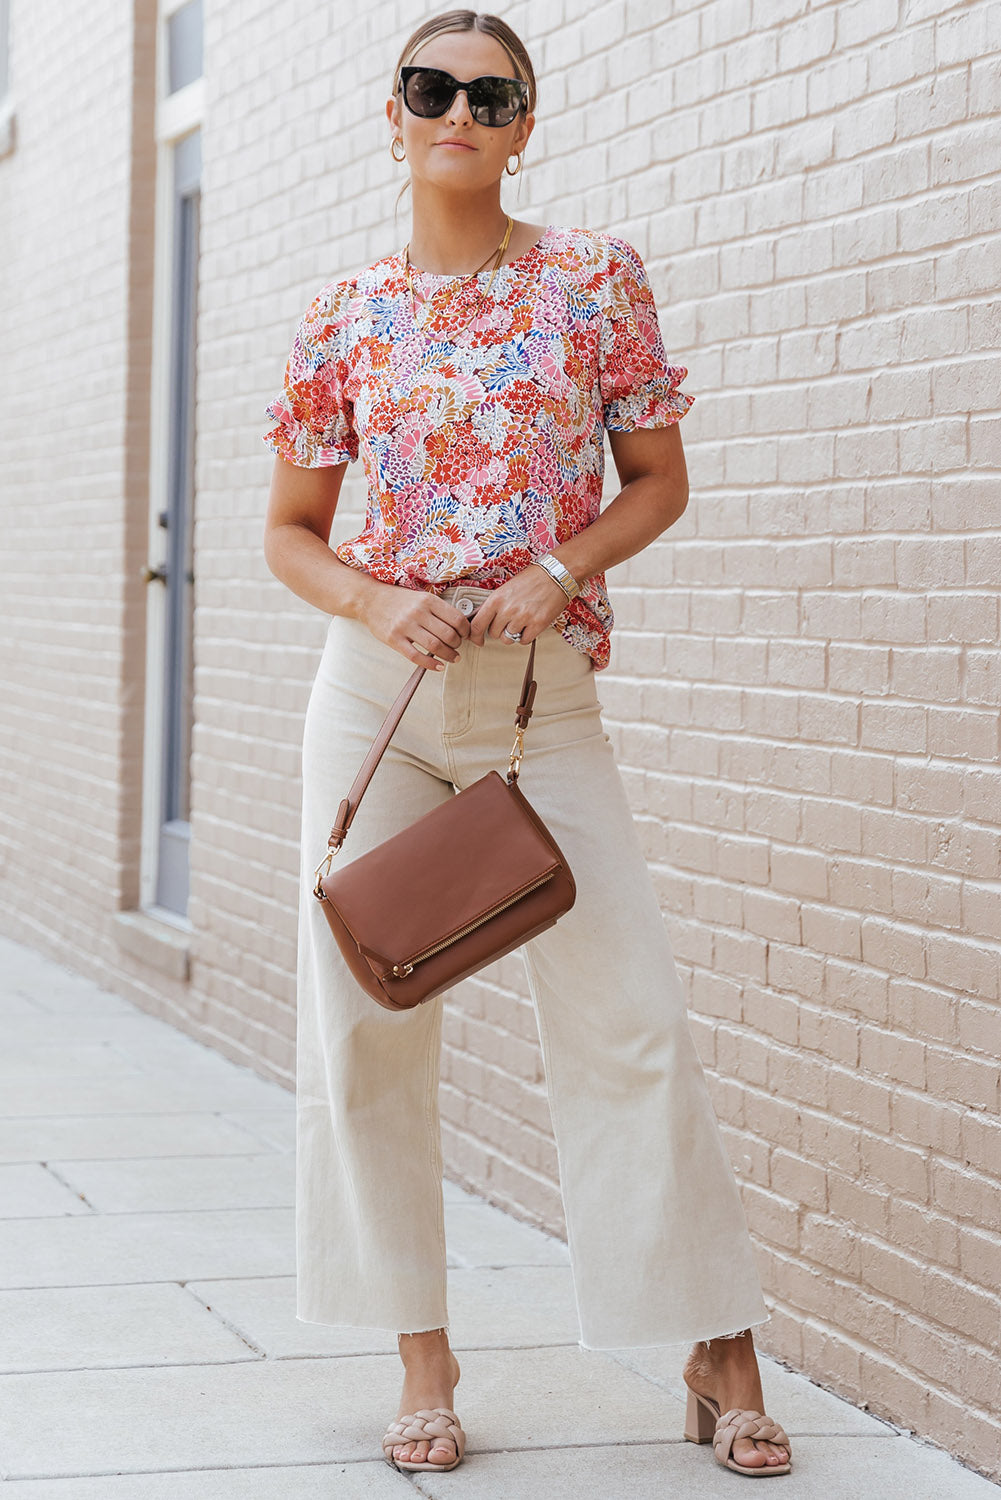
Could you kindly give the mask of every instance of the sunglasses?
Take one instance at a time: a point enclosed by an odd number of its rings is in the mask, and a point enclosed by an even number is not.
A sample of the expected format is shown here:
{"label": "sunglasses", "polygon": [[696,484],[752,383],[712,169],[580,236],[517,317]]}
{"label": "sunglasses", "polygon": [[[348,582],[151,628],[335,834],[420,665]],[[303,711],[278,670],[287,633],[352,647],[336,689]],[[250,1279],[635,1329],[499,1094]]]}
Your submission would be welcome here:
{"label": "sunglasses", "polygon": [[401,69],[401,88],[405,105],[411,113],[422,118],[436,118],[446,114],[459,90],[465,90],[471,115],[476,123],[491,127],[502,127],[510,124],[527,104],[528,84],[523,80],[493,76],[483,76],[468,82],[460,82],[445,70],[407,65]]}

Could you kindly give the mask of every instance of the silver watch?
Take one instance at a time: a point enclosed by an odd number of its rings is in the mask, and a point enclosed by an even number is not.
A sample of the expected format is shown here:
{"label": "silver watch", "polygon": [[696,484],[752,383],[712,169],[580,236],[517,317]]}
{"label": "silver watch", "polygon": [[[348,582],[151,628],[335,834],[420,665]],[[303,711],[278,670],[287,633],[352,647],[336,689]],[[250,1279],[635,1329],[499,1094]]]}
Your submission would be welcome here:
{"label": "silver watch", "polygon": [[544,568],[563,590],[567,596],[568,600],[573,600],[581,591],[583,586],[556,557],[551,554],[547,554],[541,557],[533,559],[534,563]]}

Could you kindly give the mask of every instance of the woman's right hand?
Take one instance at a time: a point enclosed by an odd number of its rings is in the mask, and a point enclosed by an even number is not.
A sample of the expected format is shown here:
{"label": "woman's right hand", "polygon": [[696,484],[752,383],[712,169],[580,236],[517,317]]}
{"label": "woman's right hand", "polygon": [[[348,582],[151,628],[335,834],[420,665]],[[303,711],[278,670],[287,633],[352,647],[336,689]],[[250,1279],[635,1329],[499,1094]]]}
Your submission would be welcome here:
{"label": "woman's right hand", "polygon": [[383,583],[366,597],[358,616],[375,637],[399,652],[412,663],[442,671],[445,663],[459,659],[458,647],[470,634],[470,620],[453,606],[431,593]]}
{"label": "woman's right hand", "polygon": [[332,552],[328,541],[347,460],[335,466],[302,468],[276,455],[265,530],[265,558],[272,573],[302,599],[331,616],[343,614],[360,620],[377,638],[401,653],[409,661],[438,671],[459,657],[457,647],[471,634],[468,617],[436,595],[379,580],[360,567],[346,564]]}

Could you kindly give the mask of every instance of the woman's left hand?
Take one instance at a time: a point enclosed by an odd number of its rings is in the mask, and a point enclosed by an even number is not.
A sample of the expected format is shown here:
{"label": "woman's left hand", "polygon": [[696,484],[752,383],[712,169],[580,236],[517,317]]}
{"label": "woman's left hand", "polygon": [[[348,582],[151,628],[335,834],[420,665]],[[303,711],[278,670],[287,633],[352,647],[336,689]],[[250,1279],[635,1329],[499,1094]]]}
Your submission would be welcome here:
{"label": "woman's left hand", "polygon": [[481,647],[487,634],[506,642],[510,639],[503,634],[505,627],[513,633],[520,632],[520,640],[511,644],[528,644],[534,640],[564,612],[569,602],[562,588],[543,568],[530,564],[491,593],[479,607],[470,622],[470,640]]}

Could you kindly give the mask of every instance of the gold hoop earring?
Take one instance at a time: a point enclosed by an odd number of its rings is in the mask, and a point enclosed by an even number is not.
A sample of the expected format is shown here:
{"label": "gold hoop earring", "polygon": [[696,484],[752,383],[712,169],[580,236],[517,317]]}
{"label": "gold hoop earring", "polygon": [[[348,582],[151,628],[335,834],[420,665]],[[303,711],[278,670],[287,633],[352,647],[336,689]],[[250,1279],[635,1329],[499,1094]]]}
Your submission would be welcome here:
{"label": "gold hoop earring", "polygon": [[523,161],[523,157],[519,154],[515,154],[518,165],[514,171],[512,172],[509,165],[510,159],[510,154],[505,167],[505,172],[509,175],[514,176],[519,174],[522,169]]}
{"label": "gold hoop earring", "polygon": [[400,163],[406,159],[406,153],[404,147],[402,156],[397,156],[396,151],[396,144],[403,145],[401,138],[395,136],[391,143],[391,153],[394,160]]}

